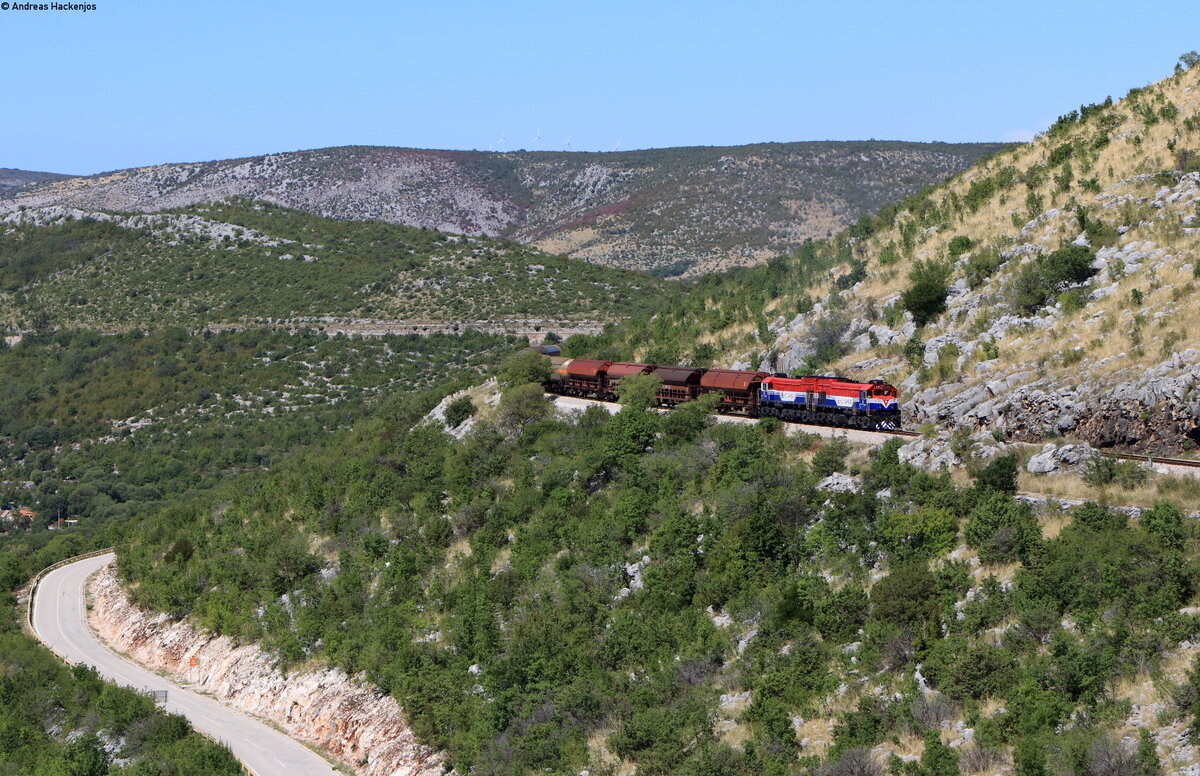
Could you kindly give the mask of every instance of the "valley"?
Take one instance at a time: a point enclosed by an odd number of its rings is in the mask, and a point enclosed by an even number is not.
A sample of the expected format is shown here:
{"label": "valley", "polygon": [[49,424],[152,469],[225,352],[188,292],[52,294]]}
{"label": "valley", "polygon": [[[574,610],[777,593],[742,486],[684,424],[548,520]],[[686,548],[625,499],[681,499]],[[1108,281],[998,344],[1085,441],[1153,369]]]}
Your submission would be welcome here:
{"label": "valley", "polygon": [[[1068,112],[1022,145],[865,142],[789,143],[602,153],[436,151],[350,146],[69,177],[0,170],[0,503],[0,714],[0,765],[7,773],[194,776],[237,772],[388,774],[663,776],[1194,776],[1200,765],[1200,352],[1195,335],[1200,253],[1200,55],[1191,53],[1163,80]],[[820,373],[897,385],[905,429],[888,433],[793,425],[800,407],[756,391],[774,381],[843,425],[896,417],[892,387],[786,388],[790,377]],[[529,344],[571,358],[635,364],[625,377],[607,371],[584,400],[551,381],[551,360]],[[696,367],[759,370],[754,389],[706,384]],[[178,698],[164,709],[101,676],[145,690],[169,677]],[[31,635],[78,664],[94,651],[101,671],[60,665]],[[239,720],[248,712],[324,753]],[[28,582],[46,566],[103,553]],[[231,746],[202,739],[175,711]],[[31,606],[34,634],[22,633],[22,606]],[[688,366],[642,373],[642,363]]]}

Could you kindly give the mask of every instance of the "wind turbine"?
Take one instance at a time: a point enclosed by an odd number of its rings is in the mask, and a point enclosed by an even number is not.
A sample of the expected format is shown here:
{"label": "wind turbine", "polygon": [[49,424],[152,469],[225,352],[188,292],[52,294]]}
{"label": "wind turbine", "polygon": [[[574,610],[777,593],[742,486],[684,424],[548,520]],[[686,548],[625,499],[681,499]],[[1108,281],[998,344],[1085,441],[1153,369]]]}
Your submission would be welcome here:
{"label": "wind turbine", "polygon": [[538,142],[542,140],[542,137],[540,133],[540,127],[532,140],[534,142]]}
{"label": "wind turbine", "polygon": [[567,150],[571,150],[571,142],[573,137],[573,133],[569,135],[564,144],[564,145]]}
{"label": "wind turbine", "polygon": [[498,150],[502,150],[503,145],[507,139],[505,135],[502,135],[496,143]]}

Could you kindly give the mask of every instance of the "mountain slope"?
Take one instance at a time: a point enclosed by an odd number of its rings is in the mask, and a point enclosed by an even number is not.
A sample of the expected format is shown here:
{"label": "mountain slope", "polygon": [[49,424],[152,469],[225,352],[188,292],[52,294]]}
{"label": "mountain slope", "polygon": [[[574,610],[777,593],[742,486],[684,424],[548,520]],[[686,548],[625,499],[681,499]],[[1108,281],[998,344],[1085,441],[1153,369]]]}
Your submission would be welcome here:
{"label": "mountain slope", "polygon": [[[1070,112],[1033,143],[1003,152],[923,195],[912,197],[860,222],[839,237],[740,276],[712,281],[648,325],[656,355],[781,371],[830,370],[863,377],[882,376],[902,386],[909,421],[974,431],[987,430],[1030,441],[1070,434],[1097,446],[1178,453],[1200,443],[1200,309],[1195,300],[1200,256],[1200,68],[1192,67],[1127,96]],[[638,348],[636,335],[576,342],[576,352]]]}
{"label": "mountain slope", "polygon": [[435,324],[439,328],[503,321],[587,322],[593,326],[648,308],[662,295],[664,280],[556,256],[501,240],[453,235],[378,222],[340,221],[260,203],[232,200],[149,215],[124,215],[54,206],[31,208],[0,217],[0,320],[15,328],[79,326],[123,331],[133,326],[230,324],[301,319],[301,325],[332,317],[415,324]]}
{"label": "mountain slope", "polygon": [[0,215],[23,206],[67,205],[87,209],[151,212],[242,196],[337,218],[372,219],[466,234],[509,237],[547,250],[604,264],[674,274],[694,273],[754,262],[840,230],[862,215],[958,171],[1002,146],[995,144],[929,144],[871,141],[680,148],[608,153],[523,152],[497,153],[422,150],[381,147],[341,147],[220,161],[146,167],[48,183],[0,201]]}

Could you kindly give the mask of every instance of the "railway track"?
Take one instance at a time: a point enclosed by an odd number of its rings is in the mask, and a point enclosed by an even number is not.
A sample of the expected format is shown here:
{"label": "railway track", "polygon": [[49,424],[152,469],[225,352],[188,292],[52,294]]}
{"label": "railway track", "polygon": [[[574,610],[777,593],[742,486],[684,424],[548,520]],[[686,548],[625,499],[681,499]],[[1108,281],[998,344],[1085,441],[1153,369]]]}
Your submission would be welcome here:
{"label": "railway track", "polygon": [[[868,441],[872,435],[912,438],[923,436],[918,432],[904,429],[876,430],[853,429],[842,426],[823,426],[784,421],[784,426],[798,432],[805,431],[819,434],[826,437],[854,435],[859,437],[859,441]],[[1177,467],[1193,470],[1200,470],[1200,461],[1194,460],[1111,452],[1101,453],[1107,457],[1136,462],[1152,466]],[[615,412],[619,405],[594,399],[587,399],[576,397],[567,397],[556,394],[546,393],[547,397],[561,405],[574,403],[582,406],[597,404],[608,407],[610,411]],[[716,416],[718,422],[753,423],[758,420],[744,416],[720,414]],[[669,410],[659,409],[663,414]],[[1032,446],[1036,443],[1024,443]],[[1200,476],[1199,472],[1191,476]]]}
{"label": "railway track", "polygon": [[1139,455],[1120,453],[1104,453],[1106,456],[1123,460],[1127,460],[1152,465],[1158,464],[1191,468],[1200,469],[1200,461],[1156,456]]}

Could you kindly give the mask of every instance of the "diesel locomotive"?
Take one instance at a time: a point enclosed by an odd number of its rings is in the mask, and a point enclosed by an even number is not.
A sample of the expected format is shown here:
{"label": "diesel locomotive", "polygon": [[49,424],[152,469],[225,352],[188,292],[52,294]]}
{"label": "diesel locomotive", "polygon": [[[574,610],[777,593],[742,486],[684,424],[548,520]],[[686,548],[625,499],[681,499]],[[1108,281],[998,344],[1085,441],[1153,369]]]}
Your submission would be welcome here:
{"label": "diesel locomotive", "polygon": [[550,393],[609,401],[617,401],[617,387],[622,379],[634,374],[652,374],[662,382],[655,399],[660,407],[672,407],[713,392],[721,394],[718,412],[753,417],[771,417],[786,421],[872,430],[892,430],[901,428],[901,415],[897,388],[879,379],[860,382],[836,376],[808,376],[794,377],[757,371],[710,369],[550,356],[551,368],[546,388]]}

